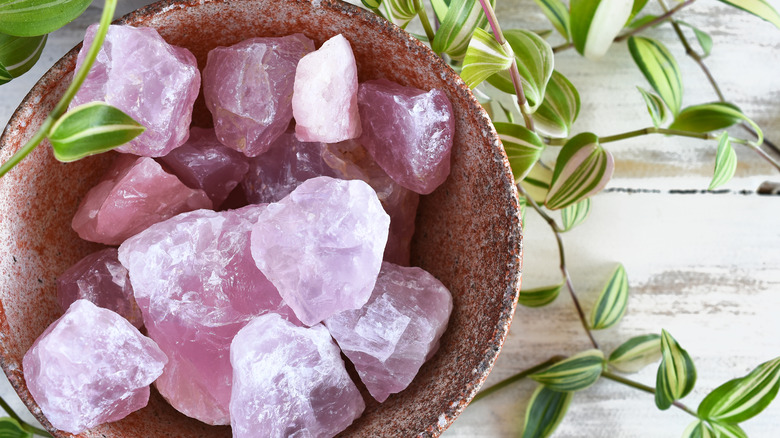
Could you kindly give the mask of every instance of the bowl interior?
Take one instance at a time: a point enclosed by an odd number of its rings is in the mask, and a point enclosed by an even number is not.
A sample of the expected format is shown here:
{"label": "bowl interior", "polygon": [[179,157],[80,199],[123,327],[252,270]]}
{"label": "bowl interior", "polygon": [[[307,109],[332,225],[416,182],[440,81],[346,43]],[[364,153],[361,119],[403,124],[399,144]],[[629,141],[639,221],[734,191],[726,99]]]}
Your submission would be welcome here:
{"label": "bowl interior", "polygon": [[[455,307],[438,353],[424,366],[409,388],[380,404],[366,394],[367,410],[343,435],[371,437],[386,436],[438,436],[465,407],[489,373],[507,333],[520,287],[521,235],[517,195],[506,157],[486,114],[456,74],[422,44],[394,26],[368,12],[338,1],[274,0],[226,1],[162,1],[127,15],[121,23],[157,28],[168,42],[191,49],[203,69],[208,51],[215,47],[231,45],[249,37],[280,36],[300,31],[319,44],[341,32],[351,43],[358,62],[360,81],[383,78],[423,89],[442,88],[452,102],[456,124],[451,175],[445,184],[420,201],[411,264],[426,268],[451,289]],[[100,177],[112,159],[112,153],[66,164],[55,161],[48,146],[38,148],[0,182],[0,363],[19,395],[45,427],[52,429],[27,391],[21,366],[23,354],[48,325],[61,315],[56,302],[56,277],[83,256],[101,247],[80,240],[69,224],[82,196]],[[230,437],[230,428],[209,426],[175,412],[154,390],[148,406],[118,422],[99,426],[81,435],[87,437]],[[75,49],[58,62],[39,82],[14,115],[0,141],[0,160],[5,161],[29,139],[68,85],[75,65]],[[210,117],[200,97],[196,105],[195,125],[210,125]],[[71,436],[55,430],[55,436]]]}

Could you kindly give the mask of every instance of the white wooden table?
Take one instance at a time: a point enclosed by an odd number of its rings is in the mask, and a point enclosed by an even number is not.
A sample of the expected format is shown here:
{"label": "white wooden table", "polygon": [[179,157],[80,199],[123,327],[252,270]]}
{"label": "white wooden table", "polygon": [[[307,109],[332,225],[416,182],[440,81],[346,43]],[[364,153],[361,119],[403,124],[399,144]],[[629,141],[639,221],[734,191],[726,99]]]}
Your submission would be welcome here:
{"label": "white wooden table", "polygon": [[[607,353],[634,335],[669,331],[694,358],[699,376],[696,388],[683,402],[694,408],[708,392],[725,381],[745,374],[757,365],[780,354],[780,196],[759,196],[754,192],[764,180],[780,181],[780,175],[750,151],[737,146],[739,165],[736,178],[725,187],[729,192],[716,194],[698,192],[707,187],[713,166],[716,144],[685,139],[649,136],[609,145],[616,159],[616,173],[606,192],[594,197],[592,215],[583,225],[564,235],[569,269],[587,313],[616,262],[623,262],[629,275],[631,298],[626,316],[617,327],[595,335]],[[763,127],[767,137],[780,143],[780,30],[763,21],[712,0],[702,0],[680,13],[680,18],[710,32],[715,42],[712,56],[706,61],[727,97]],[[650,120],[635,86],[649,87],[631,60],[625,44],[617,44],[600,63],[586,60],[571,51],[558,54],[556,67],[578,87],[584,104],[574,130],[609,135],[649,126]],[[558,429],[556,437],[679,437],[692,418],[679,410],[657,411],[651,396],[609,381],[602,381],[575,396],[568,415]],[[507,342],[486,385],[492,384],[558,354],[572,354],[590,348],[568,295],[562,294],[555,303],[543,309],[518,308]],[[443,436],[452,438],[519,436],[527,403],[535,384],[526,380],[470,406]],[[99,7],[92,6],[87,13],[66,28],[52,34],[41,60],[33,71],[0,89],[0,121],[4,123],[39,76],[83,37],[84,28],[99,18]],[[524,286],[533,287],[559,282],[557,249],[548,226],[529,210],[525,233]],[[645,33],[664,42],[676,57],[685,77],[685,105],[717,100],[698,67],[686,57],[669,25]],[[521,27],[540,30],[549,27],[532,0],[499,0],[498,13],[504,28]],[[780,436],[780,400],[760,416],[742,425],[751,438]],[[6,381],[1,380],[0,393],[15,409],[25,411]],[[654,387],[656,366],[650,366],[632,378]],[[123,0],[120,14],[144,4],[146,0]],[[779,9],[778,0],[768,1]]]}

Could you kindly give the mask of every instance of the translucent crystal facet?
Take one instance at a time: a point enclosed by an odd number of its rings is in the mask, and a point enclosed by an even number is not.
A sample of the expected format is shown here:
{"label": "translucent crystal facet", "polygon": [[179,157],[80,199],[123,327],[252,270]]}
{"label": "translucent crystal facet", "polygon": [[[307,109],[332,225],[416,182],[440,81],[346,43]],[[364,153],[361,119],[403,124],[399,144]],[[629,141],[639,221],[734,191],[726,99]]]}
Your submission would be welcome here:
{"label": "translucent crystal facet", "polygon": [[231,360],[233,367],[233,392],[230,406],[233,438],[269,437],[332,437],[350,425],[364,410],[365,404],[357,388],[348,375],[339,351],[325,327],[319,324],[309,328],[297,327],[276,315],[264,315],[255,319],[236,335],[231,346]]}
{"label": "translucent crystal facet", "polygon": [[445,286],[428,272],[416,267],[403,267],[385,262],[379,274],[375,288],[367,304],[360,309],[345,311],[326,319],[325,324],[346,356],[352,361],[361,379],[373,397],[382,403],[390,394],[399,392],[409,385],[425,361],[434,354],[441,336],[445,330],[453,306],[451,294]]}
{"label": "translucent crystal facet", "polygon": [[174,150],[160,160],[189,187],[204,190],[213,203],[214,207],[219,207],[225,200],[231,192],[243,179],[249,168],[246,158],[240,153],[226,147],[219,142],[213,130],[193,127],[190,132],[190,138],[184,145]]}
{"label": "translucent crystal facet", "polygon": [[57,278],[57,289],[58,301],[64,313],[74,301],[81,299],[85,299],[100,307],[112,310],[129,321],[136,328],[143,326],[143,319],[135,300],[127,269],[118,260],[117,248],[107,248],[88,255],[71,267]]}
{"label": "translucent crystal facet", "polygon": [[454,128],[451,105],[444,92],[436,89],[427,92],[411,87],[405,87],[384,79],[362,82],[358,95],[358,101],[363,131],[360,141],[379,164],[397,183],[420,194],[428,194],[445,181],[450,171],[450,158]]}
{"label": "translucent crystal facet", "polygon": [[225,145],[252,157],[265,152],[273,141],[286,130],[293,116],[292,107],[293,86],[297,64],[304,55],[314,50],[314,42],[300,33],[278,38],[251,38],[229,47],[218,47],[209,52],[206,66],[203,73],[205,103],[212,114],[218,139]]}
{"label": "translucent crystal facet", "polygon": [[[134,140],[118,148],[118,151],[144,156],[156,157],[163,156],[186,141],[188,137],[194,102],[200,90],[200,75],[194,55],[186,49],[170,45],[152,28],[111,25],[104,43],[88,76],[72,102],[71,107],[94,101],[104,101],[122,110],[144,126],[147,130]],[[77,71],[84,59],[97,30],[97,25],[92,25],[87,29],[82,50],[79,54],[76,67]]]}
{"label": "translucent crystal facet", "polygon": [[151,158],[128,155],[120,155],[101,181],[89,191],[81,202],[72,222],[72,226],[82,239],[112,245],[119,245],[126,239],[154,224],[182,212],[203,208],[211,208],[212,204],[205,192],[201,190],[188,188],[176,177],[164,171],[160,165]]}
{"label": "translucent crystal facet", "polygon": [[76,300],[62,317],[50,325],[27,352],[23,360],[24,375],[28,389],[46,417],[55,428],[76,434],[97,425],[122,419],[131,413],[147,405],[150,393],[149,385],[160,375],[167,360],[165,355],[152,340],[144,336],[126,320],[112,311],[98,307],[86,300]]}
{"label": "translucent crystal facet", "polygon": [[318,176],[303,183],[284,199],[267,207],[261,214],[251,236],[252,254],[259,268],[278,289],[282,297],[304,324],[313,325],[338,312],[361,307],[369,298],[378,274],[387,237],[390,219],[383,209],[375,192],[369,185],[359,180],[347,181]]}
{"label": "translucent crystal facet", "polygon": [[298,323],[291,311],[283,302],[275,288],[255,266],[250,249],[250,228],[264,209],[265,205],[253,205],[241,209],[221,212],[202,210],[182,214],[153,226],[126,241],[119,249],[119,260],[128,268],[138,304],[143,314],[149,334],[167,354],[170,361],[156,384],[159,391],[174,407],[185,414],[210,424],[228,424],[232,369],[230,365],[229,349],[233,336],[255,316],[270,312],[278,312]]}
{"label": "translucent crystal facet", "polygon": [[349,42],[339,33],[327,41],[316,51],[304,56],[300,61],[296,71],[292,104],[293,112],[296,123],[295,131],[299,140],[311,142],[318,141],[332,143],[358,137],[361,129],[357,103],[358,82],[356,62]]}

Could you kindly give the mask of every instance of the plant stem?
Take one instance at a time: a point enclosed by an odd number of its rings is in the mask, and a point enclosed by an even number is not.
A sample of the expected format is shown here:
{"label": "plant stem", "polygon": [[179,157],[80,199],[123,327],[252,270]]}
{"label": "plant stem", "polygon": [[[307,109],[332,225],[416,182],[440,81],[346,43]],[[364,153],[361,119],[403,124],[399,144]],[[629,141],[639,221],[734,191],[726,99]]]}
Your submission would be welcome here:
{"label": "plant stem", "polygon": [[702,133],[653,127],[645,128],[611,136],[599,137],[600,144],[607,143],[650,134],[661,134],[697,138],[707,140],[716,139],[717,137],[709,133]]}
{"label": "plant stem", "polygon": [[416,0],[417,14],[419,17],[425,32],[426,36],[428,39],[429,43],[432,43],[435,35],[435,33],[432,27],[429,19],[427,15],[427,12],[423,3],[421,0]]}
{"label": "plant stem", "polygon": [[0,406],[8,415],[8,416],[17,421],[22,428],[31,433],[42,436],[47,437],[51,437],[51,435],[46,431],[38,428],[27,423],[16,414],[13,410],[1,396],[0,399]]}
{"label": "plant stem", "polygon": [[[680,3],[672,9],[668,10],[665,9],[665,13],[662,15],[634,29],[616,37],[613,41],[618,42],[622,41],[633,35],[642,31],[648,28],[658,24],[668,19],[673,15],[683,8],[692,4],[696,0],[687,0],[687,1]],[[672,23],[676,24],[672,19]]]}
{"label": "plant stem", "polygon": [[[655,394],[655,389],[641,383],[612,373],[608,371],[602,371],[602,376],[605,378],[651,394]],[[679,401],[674,401],[672,404],[679,409],[697,418],[698,418],[697,413]]]}
{"label": "plant stem", "polygon": [[488,396],[495,392],[504,388],[530,375],[543,370],[554,364],[563,360],[565,356],[556,355],[546,361],[518,373],[491,386],[482,390],[472,399],[472,403]]}
{"label": "plant stem", "polygon": [[581,323],[592,345],[595,349],[599,349],[598,344],[593,336],[581,305],[576,295],[565,260],[565,255],[562,237],[558,226],[554,219],[545,213],[537,203],[526,193],[521,184],[516,184],[520,193],[532,207],[548,224],[551,228],[556,238],[559,252],[560,268]]}
{"label": "plant stem", "polygon": [[80,69],[76,73],[73,80],[55,107],[44,121],[36,133],[5,163],[0,166],[0,178],[24,158],[50,134],[50,129],[59,118],[66,112],[69,105],[86,78],[102,45],[115,11],[117,0],[105,0],[105,3],[98,30]]}

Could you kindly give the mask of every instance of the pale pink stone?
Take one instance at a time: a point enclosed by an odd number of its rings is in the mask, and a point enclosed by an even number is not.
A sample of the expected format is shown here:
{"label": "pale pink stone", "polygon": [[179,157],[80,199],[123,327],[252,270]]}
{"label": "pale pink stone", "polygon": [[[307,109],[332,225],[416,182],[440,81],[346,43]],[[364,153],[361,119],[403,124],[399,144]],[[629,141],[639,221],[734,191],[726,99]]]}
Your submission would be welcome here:
{"label": "pale pink stone", "polygon": [[346,311],[326,319],[325,324],[345,355],[351,360],[364,384],[374,398],[382,403],[391,394],[405,389],[411,382],[424,362],[433,355],[438,347],[438,341],[445,330],[453,307],[451,294],[445,286],[429,273],[417,267],[403,267],[384,262],[379,274],[375,288],[368,303],[360,309]]}
{"label": "pale pink stone", "polygon": [[149,385],[160,375],[167,360],[165,355],[152,340],[144,336],[124,318],[109,310],[98,307],[86,300],[76,300],[62,317],[49,326],[26,353],[23,360],[24,377],[29,391],[50,423],[56,428],[76,435],[97,425],[122,419],[131,413],[147,405],[150,393]]}
{"label": "pale pink stone", "polygon": [[405,87],[384,79],[365,82],[359,86],[358,100],[363,131],[360,141],[379,164],[397,183],[420,194],[428,194],[445,181],[450,172],[450,159],[454,128],[451,104],[444,92],[436,89],[427,92],[411,87]]}
{"label": "pale pink stone", "polygon": [[306,181],[281,201],[269,205],[261,214],[252,230],[251,241],[252,253],[258,267],[277,288],[281,296],[304,324],[311,326],[340,311],[360,308],[369,298],[378,274],[387,237],[390,219],[383,209],[373,189],[360,180],[346,181],[325,177],[318,177]]}
{"label": "pale pink stone", "polygon": [[119,259],[129,271],[137,302],[143,314],[149,334],[171,360],[156,383],[158,390],[176,409],[189,416],[209,424],[220,425],[229,424],[229,406],[232,370],[230,365],[229,348],[234,335],[255,316],[270,312],[277,312],[299,324],[293,313],[283,302],[275,288],[255,266],[250,249],[250,229],[264,209],[265,205],[253,205],[237,210],[218,212],[200,210],[183,214],[154,225],[123,243],[119,249]]}
{"label": "pale pink stone", "polygon": [[[111,25],[109,29],[105,41],[87,78],[71,103],[71,107],[94,101],[104,101],[122,110],[146,128],[145,133],[115,150],[137,155],[156,157],[163,156],[186,141],[188,137],[194,102],[200,90],[200,75],[194,55],[186,49],[170,45],[152,28],[139,28],[128,26]],[[87,28],[83,47],[78,56],[76,68],[78,70],[84,59],[97,30],[97,24]]]}
{"label": "pale pink stone", "polygon": [[330,438],[347,428],[364,410],[365,404],[357,388],[348,375],[338,348],[325,328],[320,324],[307,328],[294,326],[277,315],[270,314],[258,317],[241,330],[234,338],[230,352],[233,369],[233,390],[230,406],[233,438],[253,438],[257,437],[278,438],[295,437]]}
{"label": "pale pink stone", "polygon": [[242,183],[247,200],[251,203],[267,203],[279,201],[286,196],[302,183],[307,180],[318,176],[336,176],[335,172],[323,161],[322,152],[325,144],[316,142],[299,142],[293,133],[285,133],[275,140],[269,150],[262,155],[249,159],[249,169]]}
{"label": "pale pink stone", "polygon": [[112,310],[129,321],[136,328],[143,326],[143,319],[135,300],[127,269],[118,261],[117,248],[106,248],[86,256],[57,278],[57,289],[58,301],[64,313],[74,301],[81,299],[85,299],[100,307]]}
{"label": "pale pink stone", "polygon": [[327,41],[316,51],[304,56],[300,61],[296,70],[292,106],[296,125],[295,130],[297,138],[302,141],[312,142],[316,141],[332,143],[358,137],[361,129],[357,100],[358,83],[356,62],[349,41],[339,33]]}
{"label": "pale pink stone", "polygon": [[183,183],[192,188],[201,189],[205,191],[215,207],[220,206],[232,191],[243,179],[249,168],[246,158],[241,154],[224,146],[218,141],[213,129],[206,129],[194,127],[190,130],[190,138],[184,145],[172,151],[161,160]]}
{"label": "pale pink stone", "polygon": [[212,204],[205,192],[198,189],[190,189],[174,176],[164,171],[160,165],[151,158],[128,155],[120,155],[102,180],[88,192],[81,202],[72,222],[72,227],[82,239],[112,245],[118,245],[128,238],[156,223],[162,221],[182,212],[203,208],[212,208]]}
{"label": "pale pink stone", "polygon": [[357,179],[367,182],[376,192],[385,210],[391,218],[388,240],[384,253],[383,260],[403,266],[408,266],[410,262],[410,254],[411,242],[414,234],[416,213],[419,202],[419,195],[394,182],[357,141],[353,140],[348,140],[343,142],[327,145],[322,155],[325,162],[336,172],[337,176],[343,179]]}
{"label": "pale pink stone", "polygon": [[205,103],[213,117],[216,133],[222,143],[251,157],[264,153],[270,146],[272,141],[285,132],[293,116],[291,105],[296,67],[301,58],[314,50],[314,42],[299,33],[279,38],[251,38],[229,47],[217,47],[210,52],[203,73]]}

